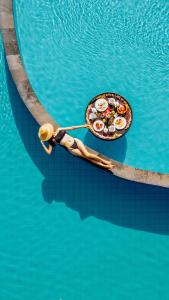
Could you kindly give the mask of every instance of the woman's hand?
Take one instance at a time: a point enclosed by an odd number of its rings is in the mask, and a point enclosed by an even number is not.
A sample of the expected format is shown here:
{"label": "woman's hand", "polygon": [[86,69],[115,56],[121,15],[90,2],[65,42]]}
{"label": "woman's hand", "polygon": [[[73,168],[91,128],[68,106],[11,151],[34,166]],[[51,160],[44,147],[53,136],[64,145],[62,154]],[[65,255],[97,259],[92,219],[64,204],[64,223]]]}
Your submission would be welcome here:
{"label": "woman's hand", "polygon": [[92,125],[88,124],[87,123],[86,128],[90,129],[92,127],[90,126]]}
{"label": "woman's hand", "polygon": [[43,148],[48,155],[50,155],[52,152],[53,147],[50,145],[47,147],[44,143],[43,141],[40,141]]}

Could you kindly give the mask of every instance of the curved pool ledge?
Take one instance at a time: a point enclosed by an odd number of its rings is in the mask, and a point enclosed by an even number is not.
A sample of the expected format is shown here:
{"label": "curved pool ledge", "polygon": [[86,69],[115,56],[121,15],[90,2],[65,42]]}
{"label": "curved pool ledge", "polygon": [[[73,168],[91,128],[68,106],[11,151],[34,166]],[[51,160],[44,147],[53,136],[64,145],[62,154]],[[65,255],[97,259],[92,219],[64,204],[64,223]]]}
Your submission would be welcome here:
{"label": "curved pool ledge", "polygon": [[[3,41],[6,54],[6,57],[10,71],[19,93],[24,103],[33,117],[39,125],[41,125],[47,122],[52,123],[56,130],[59,126],[50,116],[45,110],[38,99],[31,86],[29,80],[27,76],[22,62],[15,31],[14,18],[13,13],[12,0],[0,0],[0,26],[3,38]],[[150,184],[164,187],[169,188],[169,174],[162,174],[162,173],[143,170],[125,165],[106,157],[107,160],[111,160],[115,167],[112,174],[125,179],[142,183],[146,184]],[[102,155],[94,150],[87,147],[90,151],[96,153],[98,156],[106,158]]]}

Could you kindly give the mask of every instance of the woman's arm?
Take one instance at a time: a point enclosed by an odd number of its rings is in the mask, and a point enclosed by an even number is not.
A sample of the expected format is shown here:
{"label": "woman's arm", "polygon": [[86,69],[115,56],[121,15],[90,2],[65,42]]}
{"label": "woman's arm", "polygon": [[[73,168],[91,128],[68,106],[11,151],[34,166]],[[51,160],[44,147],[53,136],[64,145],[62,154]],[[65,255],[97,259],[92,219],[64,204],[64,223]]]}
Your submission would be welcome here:
{"label": "woman's arm", "polygon": [[61,130],[73,130],[81,128],[87,128],[90,126],[87,124],[83,124],[85,125],[72,126],[68,127],[58,128],[59,132]]}
{"label": "woman's arm", "polygon": [[42,146],[46,153],[49,155],[52,153],[52,149],[53,149],[52,145],[49,145],[48,148],[42,140],[41,142]]}

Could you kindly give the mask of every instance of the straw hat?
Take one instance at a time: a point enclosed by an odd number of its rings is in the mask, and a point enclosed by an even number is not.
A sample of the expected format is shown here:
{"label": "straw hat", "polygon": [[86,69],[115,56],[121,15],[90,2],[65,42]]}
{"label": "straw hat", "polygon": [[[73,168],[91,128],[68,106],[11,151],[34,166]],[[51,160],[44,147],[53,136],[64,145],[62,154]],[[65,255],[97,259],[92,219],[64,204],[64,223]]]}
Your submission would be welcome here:
{"label": "straw hat", "polygon": [[40,139],[40,140],[44,141],[48,141],[52,136],[54,132],[54,129],[52,125],[53,124],[47,123],[43,125],[39,128],[39,130],[38,135]]}

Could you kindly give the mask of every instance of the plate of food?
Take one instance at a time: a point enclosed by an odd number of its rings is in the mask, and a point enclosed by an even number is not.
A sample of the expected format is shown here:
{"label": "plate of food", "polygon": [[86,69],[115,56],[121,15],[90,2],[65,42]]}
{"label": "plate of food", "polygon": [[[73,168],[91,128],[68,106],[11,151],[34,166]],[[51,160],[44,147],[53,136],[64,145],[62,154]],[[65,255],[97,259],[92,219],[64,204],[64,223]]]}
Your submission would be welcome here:
{"label": "plate of food", "polygon": [[126,105],[124,104],[120,104],[118,108],[117,109],[118,114],[122,115],[126,113],[127,109]]}
{"label": "plate of food", "polygon": [[95,120],[97,121],[94,121],[93,125],[93,129],[97,132],[101,132],[104,128],[105,125],[103,121],[99,120]]}
{"label": "plate of food", "polygon": [[95,108],[96,108],[98,112],[102,112],[106,110],[108,107],[108,101],[104,98],[100,98],[96,100],[95,104]]}
{"label": "plate of food", "polygon": [[127,123],[126,119],[123,117],[116,117],[114,120],[114,125],[116,129],[120,130],[124,129]]}

